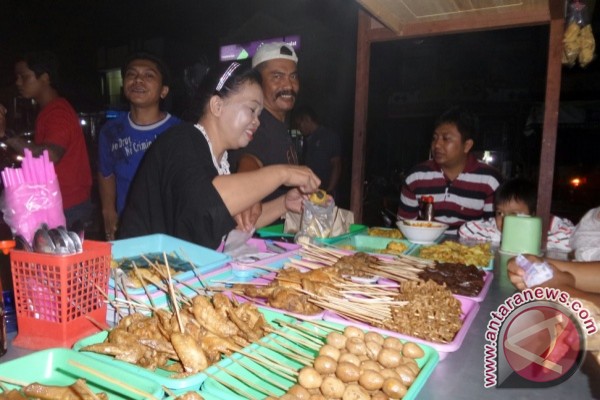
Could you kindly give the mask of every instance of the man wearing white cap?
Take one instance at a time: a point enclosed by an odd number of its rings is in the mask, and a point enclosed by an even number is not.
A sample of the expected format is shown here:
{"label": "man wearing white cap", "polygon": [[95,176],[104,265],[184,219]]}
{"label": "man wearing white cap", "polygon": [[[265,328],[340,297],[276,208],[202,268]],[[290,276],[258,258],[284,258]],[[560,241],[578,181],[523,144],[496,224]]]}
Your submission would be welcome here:
{"label": "man wearing white cap", "polygon": [[[249,145],[233,156],[238,160],[238,172],[250,171],[266,166],[276,164],[298,164],[298,158],[290,135],[288,131],[288,114],[294,106],[299,87],[297,67],[298,58],[292,46],[283,42],[276,42],[260,45],[252,59],[252,66],[258,70],[262,77],[262,86],[264,98],[264,108],[260,116],[260,125]],[[239,227],[245,230],[251,230],[261,211],[260,204],[258,204],[236,217]],[[274,192],[267,200],[278,197],[288,189],[283,188],[283,192],[279,191]]]}

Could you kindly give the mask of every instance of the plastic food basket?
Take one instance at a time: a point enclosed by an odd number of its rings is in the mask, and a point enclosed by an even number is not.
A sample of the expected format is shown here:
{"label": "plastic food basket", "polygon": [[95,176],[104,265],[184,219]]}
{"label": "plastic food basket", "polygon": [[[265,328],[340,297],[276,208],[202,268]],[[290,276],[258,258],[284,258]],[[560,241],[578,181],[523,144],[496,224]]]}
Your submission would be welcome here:
{"label": "plastic food basket", "polygon": [[13,250],[10,255],[18,330],[14,345],[31,349],[43,349],[53,347],[71,347],[74,342],[99,330],[89,319],[103,323],[106,319],[107,306],[103,292],[107,293],[110,266],[111,248],[110,243],[85,240],[82,253],[70,255],[52,255]]}
{"label": "plastic food basket", "polygon": [[[284,232],[284,224],[277,224],[261,228],[256,231],[256,234],[262,238],[273,238],[286,239],[284,238],[292,239],[294,238],[294,234]],[[327,238],[316,238],[315,241],[327,244],[332,243],[338,241],[367,230],[367,226],[360,224],[351,224],[348,233],[333,237]]]}

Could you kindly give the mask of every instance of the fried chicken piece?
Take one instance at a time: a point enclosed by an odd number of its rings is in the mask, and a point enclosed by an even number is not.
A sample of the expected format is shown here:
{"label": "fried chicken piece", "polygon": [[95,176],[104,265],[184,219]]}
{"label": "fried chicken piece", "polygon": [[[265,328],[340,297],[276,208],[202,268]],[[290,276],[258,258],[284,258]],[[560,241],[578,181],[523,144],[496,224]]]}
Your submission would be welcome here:
{"label": "fried chicken piece", "polygon": [[140,338],[139,343],[150,348],[162,353],[166,353],[176,355],[175,351],[172,345],[172,343],[165,339],[146,339]]}
{"label": "fried chicken piece", "polygon": [[229,298],[222,293],[218,293],[213,296],[212,301],[213,306],[216,312],[224,318],[227,318],[228,314],[228,311],[234,308]]}
{"label": "fried chicken piece", "polygon": [[177,332],[174,332],[171,336],[171,340],[174,348],[183,366],[184,372],[195,373],[201,371],[208,367],[208,361],[200,344],[195,341],[191,336]]}
{"label": "fried chicken piece", "polygon": [[286,288],[277,288],[269,299],[269,303],[271,306],[292,312],[308,315],[319,313],[323,310],[308,301],[308,296],[293,290]]}
{"label": "fried chicken piece", "polygon": [[249,297],[256,298],[268,298],[272,293],[275,288],[275,285],[271,286],[258,286],[244,285],[236,284],[231,288],[235,291],[240,291]]}
{"label": "fried chicken piece", "polygon": [[331,271],[331,268],[321,268],[319,269],[315,269],[303,274],[302,281],[306,279],[316,282],[327,283],[331,283],[332,274],[335,275],[335,271]]}
{"label": "fried chicken piece", "polygon": [[248,341],[253,342],[261,338],[262,336],[261,334],[254,331],[252,329],[243,319],[239,317],[233,309],[228,309],[228,315],[230,319],[240,330],[240,335],[248,340]]}
{"label": "fried chicken piece", "polygon": [[84,347],[79,351],[87,351],[102,354],[111,355],[120,360],[128,362],[136,365],[146,352],[146,348],[139,344],[134,343],[128,344],[114,344],[106,342],[89,345]]}
{"label": "fried chicken piece", "polygon": [[[92,396],[77,388],[76,384],[69,386],[56,386],[44,385],[37,383],[33,383],[23,388],[23,391],[26,396],[42,400],[91,400]],[[96,393],[95,396],[100,399],[104,400],[108,400],[108,396],[104,393]]]}
{"label": "fried chicken piece", "polygon": [[218,362],[221,358],[221,354],[230,355],[237,348],[236,344],[232,342],[228,339],[219,337],[212,334],[207,334],[201,341],[201,346],[211,364]]}
{"label": "fried chicken piece", "polygon": [[26,398],[22,393],[14,389],[7,392],[4,392],[0,393],[0,400],[27,400],[27,396]]}
{"label": "fried chicken piece", "polygon": [[[235,313],[245,322],[250,326],[250,329],[263,331],[264,327],[268,325],[264,316],[256,307],[253,303],[247,302],[240,305],[235,309]],[[261,332],[261,336],[265,335]]]}
{"label": "fried chicken piece", "polygon": [[163,334],[158,330],[159,318],[148,316],[143,319],[137,320],[128,326],[127,331],[131,334],[136,336],[140,338],[155,339],[159,339],[163,338]]}
{"label": "fried chicken piece", "polygon": [[128,315],[121,319],[119,322],[118,326],[121,328],[126,329],[132,324],[137,321],[138,321],[148,317],[144,315],[139,313],[134,313],[129,315]]}
{"label": "fried chicken piece", "polygon": [[221,337],[229,337],[238,334],[239,330],[235,324],[217,313],[208,299],[203,296],[197,296],[192,299],[192,311],[195,318],[205,329],[214,334]]}

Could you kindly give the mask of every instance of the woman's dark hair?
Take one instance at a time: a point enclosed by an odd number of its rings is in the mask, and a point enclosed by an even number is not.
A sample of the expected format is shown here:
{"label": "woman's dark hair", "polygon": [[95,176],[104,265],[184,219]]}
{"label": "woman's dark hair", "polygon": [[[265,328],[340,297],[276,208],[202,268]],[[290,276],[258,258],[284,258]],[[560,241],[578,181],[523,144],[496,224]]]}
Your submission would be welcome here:
{"label": "woman's dark hair", "polygon": [[442,124],[450,123],[454,124],[461,135],[463,143],[470,139],[476,141],[478,126],[478,121],[475,115],[457,106],[454,106],[444,112],[435,122],[434,128],[438,128]]}
{"label": "woman's dark hair", "polygon": [[49,77],[51,87],[58,91],[59,85],[59,81],[58,70],[59,64],[57,56],[53,53],[49,51],[41,51],[39,52],[29,52],[17,57],[16,62],[25,62],[30,70],[34,72],[37,79],[46,72]]}
{"label": "woman's dark hair", "polygon": [[537,206],[537,191],[535,185],[530,181],[523,178],[513,178],[515,179],[508,180],[499,186],[495,193],[495,197],[494,202],[495,206],[508,202],[512,200],[517,201],[524,202],[527,206],[531,215],[535,215]]}
{"label": "woman's dark hair", "polygon": [[125,61],[122,66],[121,71],[121,75],[123,79],[127,69],[131,62],[135,60],[145,60],[153,62],[156,66],[158,70],[161,75],[162,85],[165,86],[170,86],[170,76],[169,71],[167,66],[162,59],[155,55],[149,53],[143,52],[137,52],[130,55]]}
{"label": "woman's dark hair", "polygon": [[212,96],[216,95],[222,98],[226,98],[233,94],[237,93],[242,85],[248,82],[253,83],[262,84],[262,80],[259,72],[252,68],[247,64],[243,64],[236,62],[230,62],[211,68],[190,68],[186,69],[186,74],[191,72],[204,73],[204,77],[186,77],[186,84],[194,87],[188,87],[188,91],[192,94],[191,106],[186,118],[191,122],[197,122],[204,114]]}

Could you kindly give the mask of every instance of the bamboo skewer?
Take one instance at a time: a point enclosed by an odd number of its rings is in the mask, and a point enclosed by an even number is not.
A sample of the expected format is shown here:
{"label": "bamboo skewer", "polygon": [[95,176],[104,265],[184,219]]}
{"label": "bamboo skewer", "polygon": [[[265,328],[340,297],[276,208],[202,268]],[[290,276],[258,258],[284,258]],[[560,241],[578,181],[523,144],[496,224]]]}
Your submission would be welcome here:
{"label": "bamboo skewer", "polygon": [[300,348],[295,348],[289,345],[284,343],[280,340],[275,337],[271,340],[281,346],[283,348],[297,355],[297,356],[302,357],[306,359],[312,360],[313,358],[306,355],[299,351]]}
{"label": "bamboo skewer", "polygon": [[214,364],[219,370],[235,378],[246,385],[247,386],[256,390],[269,396],[277,397],[277,394],[274,393],[261,386],[259,386],[238,374],[230,370],[225,369],[219,366],[218,364]]}
{"label": "bamboo skewer", "polygon": [[68,363],[94,376],[104,380],[127,391],[143,396],[147,399],[154,400],[160,400],[154,396],[150,393],[144,391],[128,384],[112,377],[96,370],[92,368],[78,362],[74,360],[69,360]]}
{"label": "bamboo skewer", "polygon": [[255,369],[244,363],[240,360],[230,357],[231,360],[249,371],[265,381],[266,381],[282,390],[286,391],[290,388],[281,384],[280,384],[275,380],[270,377],[267,377],[265,374],[261,373]]}
{"label": "bamboo skewer", "polygon": [[28,386],[30,384],[28,383],[11,378],[0,376],[0,380],[1,382],[17,386],[24,387]]}
{"label": "bamboo skewer", "polygon": [[314,336],[308,336],[306,333],[299,331],[296,332],[308,341],[281,331],[279,330],[275,330],[271,328],[267,328],[267,332],[275,333],[285,338],[295,342],[303,345],[314,350],[318,350],[321,347],[322,343],[315,341]]}
{"label": "bamboo skewer", "polygon": [[206,289],[208,285],[206,285],[206,283],[201,277],[198,270],[195,265],[196,264],[193,264],[190,257],[188,256],[183,248],[180,248],[180,250],[189,264],[192,266],[194,273],[195,276],[198,280],[202,286],[202,287]]}
{"label": "bamboo skewer", "polygon": [[301,316],[297,316],[298,319],[300,319],[305,322],[313,325],[317,328],[322,330],[326,330],[329,332],[328,333],[332,331],[343,332],[344,328],[337,327],[330,324],[324,321],[308,319]]}
{"label": "bamboo skewer", "polygon": [[185,327],[183,324],[179,310],[179,306],[177,300],[176,300],[171,277],[170,270],[166,253],[162,253],[164,257],[168,279],[169,292],[172,300],[180,330],[181,333],[185,333]]}
{"label": "bamboo skewer", "polygon": [[87,319],[98,328],[102,331],[106,331],[110,330],[110,327],[108,325],[104,324],[101,323],[90,316],[88,315],[86,315],[86,319]]}
{"label": "bamboo skewer", "polygon": [[299,372],[286,366],[284,366],[276,362],[272,361],[266,357],[262,354],[258,353],[260,357],[254,355],[254,354],[246,352],[242,349],[238,350],[238,352],[243,355],[244,355],[258,363],[268,368],[275,368],[279,370],[284,375],[288,376],[288,379],[293,380],[292,376],[297,376]]}
{"label": "bamboo skewer", "polygon": [[171,390],[167,387],[163,385],[162,387],[165,393],[170,397],[176,397],[177,395]]}
{"label": "bamboo skewer", "polygon": [[73,384],[74,388],[78,391],[82,391],[85,395],[89,396],[93,400],[100,400],[100,399],[88,386],[85,382],[85,381],[81,379],[77,379]]}
{"label": "bamboo skewer", "polygon": [[152,296],[149,294],[148,289],[145,283],[143,278],[140,273],[135,262],[132,262],[134,272],[137,278],[140,282],[141,283],[145,293],[149,300],[153,308],[155,305]]}
{"label": "bamboo skewer", "polygon": [[[287,327],[308,335],[314,340],[315,335],[316,337],[322,338],[327,335],[322,335],[316,332],[310,330],[300,325],[290,323],[277,319],[273,321],[285,327]],[[318,345],[322,343],[319,341],[315,341]]]}
{"label": "bamboo skewer", "polygon": [[230,384],[211,374],[207,372],[204,372],[207,376],[213,379],[224,386],[248,399],[253,400],[259,400],[234,385]]}

